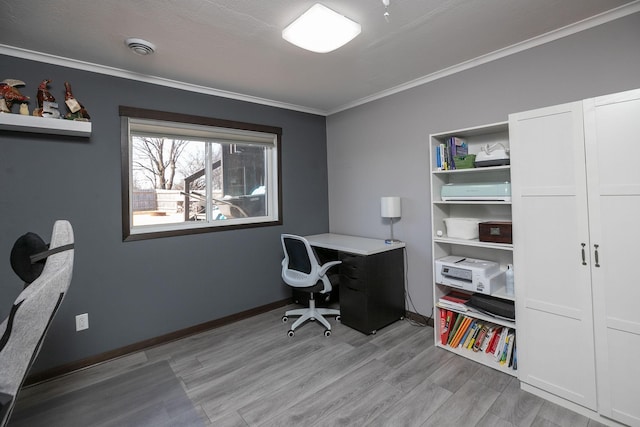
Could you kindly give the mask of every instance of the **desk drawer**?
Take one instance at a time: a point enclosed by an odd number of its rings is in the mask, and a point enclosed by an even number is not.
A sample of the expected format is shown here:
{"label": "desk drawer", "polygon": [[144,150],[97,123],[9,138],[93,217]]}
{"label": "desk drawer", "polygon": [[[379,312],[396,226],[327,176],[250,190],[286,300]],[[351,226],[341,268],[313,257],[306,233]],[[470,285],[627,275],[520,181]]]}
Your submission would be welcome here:
{"label": "desk drawer", "polygon": [[364,278],[354,278],[347,275],[341,274],[340,279],[340,287],[360,291],[365,291],[365,282]]}
{"label": "desk drawer", "polygon": [[340,265],[340,274],[354,279],[361,279],[364,275],[366,262],[365,257],[361,256],[355,256],[351,255],[341,254],[340,259],[343,262]]}

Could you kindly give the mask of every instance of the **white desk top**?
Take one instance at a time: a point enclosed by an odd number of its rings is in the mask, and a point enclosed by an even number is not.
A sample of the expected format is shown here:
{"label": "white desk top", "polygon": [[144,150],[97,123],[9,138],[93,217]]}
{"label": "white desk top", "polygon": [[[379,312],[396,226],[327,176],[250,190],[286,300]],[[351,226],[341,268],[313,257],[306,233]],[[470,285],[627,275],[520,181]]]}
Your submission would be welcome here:
{"label": "white desk top", "polygon": [[340,251],[360,255],[370,255],[396,249],[406,247],[404,242],[385,243],[383,239],[375,239],[353,236],[329,233],[324,234],[320,234],[308,236],[304,236],[312,246]]}

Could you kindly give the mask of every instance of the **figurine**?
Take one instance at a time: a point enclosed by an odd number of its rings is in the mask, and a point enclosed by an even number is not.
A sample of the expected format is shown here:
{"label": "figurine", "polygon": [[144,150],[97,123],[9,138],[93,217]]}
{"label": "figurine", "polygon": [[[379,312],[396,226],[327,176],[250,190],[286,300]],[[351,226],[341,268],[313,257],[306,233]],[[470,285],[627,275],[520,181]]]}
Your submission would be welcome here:
{"label": "figurine", "polygon": [[64,83],[65,89],[65,103],[69,111],[64,117],[65,119],[83,121],[89,121],[90,117],[88,113],[84,107],[74,96],[72,92],[71,85],[67,82]]}
{"label": "figurine", "polygon": [[59,118],[60,114],[58,110],[58,105],[55,101],[55,97],[49,92],[48,88],[48,84],[51,83],[51,80],[45,79],[40,84],[38,88],[37,97],[38,108],[34,109],[33,116],[49,117],[54,118]]}
{"label": "figurine", "polygon": [[11,113],[11,108],[14,101],[28,101],[29,97],[22,95],[18,89],[14,86],[23,86],[26,84],[24,82],[19,80],[13,79],[6,79],[0,83],[0,112]]}
{"label": "figurine", "polygon": [[28,106],[26,103],[22,103],[20,106],[20,108],[19,113],[22,115],[29,115],[29,111]]}

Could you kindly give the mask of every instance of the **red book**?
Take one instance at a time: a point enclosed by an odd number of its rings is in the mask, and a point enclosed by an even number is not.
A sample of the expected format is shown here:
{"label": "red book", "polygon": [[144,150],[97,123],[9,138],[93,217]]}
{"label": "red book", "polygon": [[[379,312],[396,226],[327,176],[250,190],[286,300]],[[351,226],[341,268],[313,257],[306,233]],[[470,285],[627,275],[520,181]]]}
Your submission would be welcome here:
{"label": "red book", "polygon": [[444,300],[460,304],[466,304],[469,300],[471,295],[457,291],[453,291],[441,297],[442,300]]}
{"label": "red book", "polygon": [[490,342],[485,351],[485,352],[490,354],[494,353],[497,346],[497,343],[501,334],[502,328],[502,327],[495,329]]}
{"label": "red book", "polygon": [[441,330],[441,344],[446,345],[448,341],[449,331],[451,327],[452,323],[453,312],[448,310],[444,310],[440,309],[440,313],[445,312],[445,321],[444,325]]}

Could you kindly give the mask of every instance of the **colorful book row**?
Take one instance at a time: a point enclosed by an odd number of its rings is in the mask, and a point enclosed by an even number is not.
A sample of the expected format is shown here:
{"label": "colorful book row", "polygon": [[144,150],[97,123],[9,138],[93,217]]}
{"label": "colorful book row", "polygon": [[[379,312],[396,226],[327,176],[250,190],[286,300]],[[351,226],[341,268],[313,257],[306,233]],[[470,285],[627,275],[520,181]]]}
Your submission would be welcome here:
{"label": "colorful book row", "polygon": [[435,147],[436,164],[437,170],[451,170],[456,169],[454,159],[457,156],[466,156],[468,153],[468,147],[466,141],[457,137],[451,137],[446,139],[445,143],[442,143]]}
{"label": "colorful book row", "polygon": [[483,352],[494,358],[495,362],[516,370],[517,366],[516,335],[514,329],[489,322],[449,310],[439,308],[439,312],[441,345],[464,349],[475,352]]}

